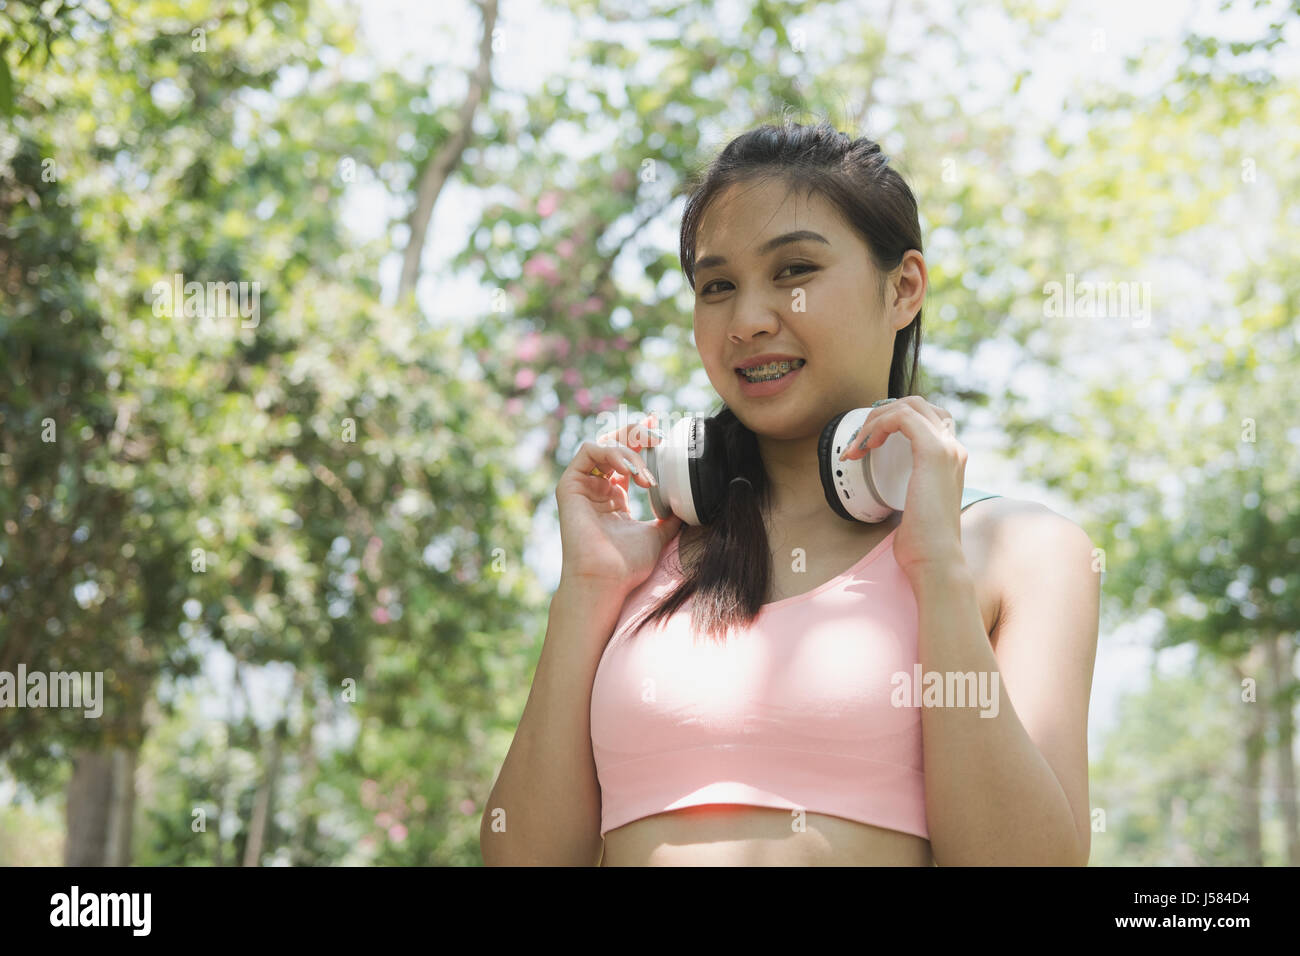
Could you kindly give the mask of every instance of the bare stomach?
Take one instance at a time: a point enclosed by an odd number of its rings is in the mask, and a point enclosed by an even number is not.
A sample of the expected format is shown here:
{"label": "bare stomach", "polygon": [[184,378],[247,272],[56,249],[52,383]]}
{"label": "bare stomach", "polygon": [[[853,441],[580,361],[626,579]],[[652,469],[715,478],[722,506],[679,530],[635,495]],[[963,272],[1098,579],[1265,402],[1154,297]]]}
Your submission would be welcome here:
{"label": "bare stomach", "polygon": [[602,866],[934,866],[929,840],[913,834],[876,827],[832,815],[804,812],[802,831],[795,829],[792,810],[733,804],[708,804],[662,813],[636,820],[605,833]]}

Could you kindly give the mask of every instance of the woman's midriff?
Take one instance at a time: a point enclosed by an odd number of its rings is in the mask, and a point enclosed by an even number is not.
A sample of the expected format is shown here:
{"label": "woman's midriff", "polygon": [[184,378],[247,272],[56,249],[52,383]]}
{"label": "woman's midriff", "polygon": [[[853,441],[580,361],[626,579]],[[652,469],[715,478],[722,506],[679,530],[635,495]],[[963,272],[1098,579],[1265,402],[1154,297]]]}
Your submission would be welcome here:
{"label": "woman's midriff", "polygon": [[734,804],[709,804],[667,812],[636,820],[605,833],[602,866],[934,866],[929,840],[913,834],[877,827],[840,817],[805,811],[800,817],[790,810]]}

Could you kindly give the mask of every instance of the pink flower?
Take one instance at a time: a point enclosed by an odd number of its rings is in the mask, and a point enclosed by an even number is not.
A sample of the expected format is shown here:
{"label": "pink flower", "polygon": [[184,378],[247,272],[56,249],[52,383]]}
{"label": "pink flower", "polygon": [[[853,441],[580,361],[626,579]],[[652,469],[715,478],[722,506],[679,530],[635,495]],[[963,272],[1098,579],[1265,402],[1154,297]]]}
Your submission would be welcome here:
{"label": "pink flower", "polygon": [[377,607],[372,610],[372,619],[380,624],[384,624],[389,623],[391,619],[389,613],[386,608],[381,607]]}
{"label": "pink flower", "polygon": [[394,820],[391,814],[386,811],[382,811],[375,816],[375,825],[381,829],[386,829],[393,824]]}
{"label": "pink flower", "polygon": [[589,410],[591,406],[589,389],[583,388],[575,391],[575,399],[581,412],[585,412]]}
{"label": "pink flower", "polygon": [[584,313],[584,307],[579,302],[569,306],[568,313],[571,318],[580,318]]}
{"label": "pink flower", "polygon": [[536,332],[529,332],[521,341],[515,353],[516,359],[521,362],[531,362],[536,358],[540,350],[541,342],[541,336]]}
{"label": "pink flower", "polygon": [[571,367],[565,369],[562,376],[564,383],[570,386],[576,386],[580,384],[581,380],[580,375],[577,369]]}
{"label": "pink flower", "polygon": [[632,174],[625,168],[620,168],[613,173],[611,177],[611,186],[617,191],[625,190],[632,180]]}
{"label": "pink flower", "polygon": [[556,409],[553,414],[557,419],[563,419],[567,413],[567,404],[561,403]]}
{"label": "pink flower", "polygon": [[463,815],[472,815],[476,808],[476,806],[473,800],[467,798],[460,803],[459,808]]}
{"label": "pink flower", "polygon": [[622,351],[626,349],[630,343],[625,337],[620,335],[614,339],[614,348],[618,351]]}
{"label": "pink flower", "polygon": [[526,389],[532,386],[536,379],[536,371],[526,368],[518,371],[515,377],[515,387],[518,389]]}
{"label": "pink flower", "polygon": [[521,398],[516,397],[512,397],[505,402],[505,410],[509,415],[514,416],[518,415],[523,411],[524,404]]}
{"label": "pink flower", "polygon": [[566,238],[559,241],[556,248],[557,253],[563,258],[568,258],[572,256],[575,248],[575,244],[570,238]]}
{"label": "pink flower", "polygon": [[368,809],[373,809],[376,804],[376,798],[378,794],[378,785],[376,781],[372,779],[368,779],[363,782],[360,789],[362,806]]}
{"label": "pink flower", "polygon": [[523,269],[524,275],[540,277],[551,283],[559,281],[558,273],[553,259],[547,253],[539,253],[526,260]]}
{"label": "pink flower", "polygon": [[404,841],[408,833],[407,828],[400,823],[396,823],[388,829],[388,835],[389,839],[396,843],[400,843]]}
{"label": "pink flower", "polygon": [[570,352],[570,345],[567,339],[557,336],[552,338],[554,352],[557,358],[562,359],[567,358]]}
{"label": "pink flower", "polygon": [[614,396],[607,396],[601,400],[598,406],[599,411],[607,411],[616,407],[617,402]]}
{"label": "pink flower", "polygon": [[555,212],[558,207],[559,199],[559,194],[553,191],[548,191],[540,196],[537,206],[537,214],[543,218],[548,217]]}
{"label": "pink flower", "polygon": [[604,304],[602,299],[597,296],[591,296],[585,301],[584,306],[587,312],[597,312],[601,310]]}

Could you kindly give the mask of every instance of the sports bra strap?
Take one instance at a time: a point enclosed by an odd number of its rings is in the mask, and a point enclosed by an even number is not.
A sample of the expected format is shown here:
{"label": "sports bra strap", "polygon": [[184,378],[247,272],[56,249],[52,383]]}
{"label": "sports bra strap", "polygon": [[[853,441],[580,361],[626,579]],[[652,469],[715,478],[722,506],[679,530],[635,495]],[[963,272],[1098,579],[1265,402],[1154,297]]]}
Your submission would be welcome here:
{"label": "sports bra strap", "polygon": [[963,511],[971,505],[987,498],[1001,497],[1000,495],[969,486],[967,486],[963,489],[961,509]]}

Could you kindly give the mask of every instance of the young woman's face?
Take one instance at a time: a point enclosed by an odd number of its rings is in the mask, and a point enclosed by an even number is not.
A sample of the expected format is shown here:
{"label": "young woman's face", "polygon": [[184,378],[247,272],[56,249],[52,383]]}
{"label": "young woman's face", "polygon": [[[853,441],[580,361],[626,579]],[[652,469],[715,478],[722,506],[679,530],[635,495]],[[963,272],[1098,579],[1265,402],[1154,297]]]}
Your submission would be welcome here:
{"label": "young woman's face", "polygon": [[[834,207],[818,195],[789,189],[783,181],[737,184],[721,193],[706,213],[697,233],[694,320],[695,341],[711,383],[735,415],[754,432],[774,438],[795,439],[818,433],[834,414],[885,397],[896,329],[906,326],[919,307],[924,291],[924,266],[919,266],[922,284],[913,307],[910,295],[892,309],[881,305],[877,271],[865,242],[845,224]],[[767,352],[804,359],[806,363],[778,394],[747,397],[736,366]],[[819,235],[773,245],[773,240],[803,230]],[[916,273],[917,264],[906,258],[904,273]],[[885,302],[896,302],[896,292],[886,287]]]}

